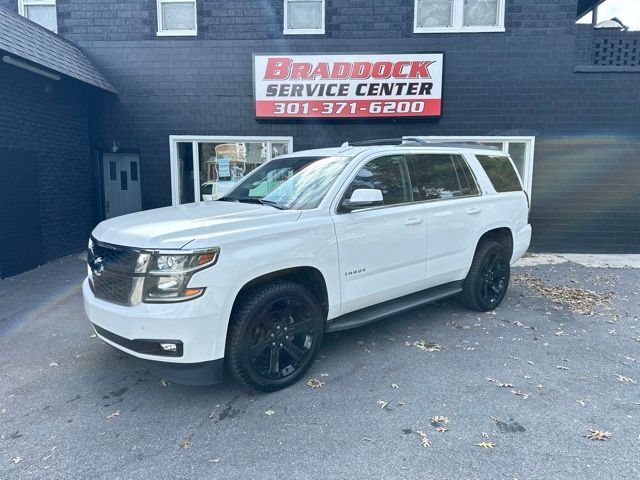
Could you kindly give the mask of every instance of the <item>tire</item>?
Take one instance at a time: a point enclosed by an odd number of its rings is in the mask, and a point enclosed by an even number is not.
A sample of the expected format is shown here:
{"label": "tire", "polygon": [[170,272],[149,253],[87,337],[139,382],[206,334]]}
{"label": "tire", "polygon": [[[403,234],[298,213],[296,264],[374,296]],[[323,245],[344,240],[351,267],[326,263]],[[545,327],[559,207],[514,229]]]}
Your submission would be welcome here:
{"label": "tire", "polygon": [[290,386],[301,378],[311,365],[323,339],[325,324],[324,316],[316,298],[308,289],[296,283],[286,280],[278,280],[257,287],[244,294],[233,312],[227,340],[228,367],[234,378],[240,383],[253,390],[274,391]]}
{"label": "tire", "polygon": [[494,309],[502,302],[508,287],[510,276],[510,260],[504,247],[495,241],[483,241],[478,246],[469,272],[463,283],[463,290],[460,296],[461,303],[469,309],[482,312]]}

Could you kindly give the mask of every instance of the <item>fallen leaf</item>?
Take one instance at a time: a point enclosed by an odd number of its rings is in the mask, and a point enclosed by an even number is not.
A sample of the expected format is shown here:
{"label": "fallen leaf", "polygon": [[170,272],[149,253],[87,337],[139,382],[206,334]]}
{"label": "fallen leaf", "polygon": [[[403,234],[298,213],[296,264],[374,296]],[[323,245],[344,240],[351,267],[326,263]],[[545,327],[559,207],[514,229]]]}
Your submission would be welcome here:
{"label": "fallen leaf", "polygon": [[169,384],[169,382],[164,379],[163,379],[160,381],[160,385],[163,387],[167,387]]}
{"label": "fallen leaf", "polygon": [[578,399],[578,400],[575,401],[582,406],[584,406],[588,403],[586,401]]}
{"label": "fallen leaf", "polygon": [[611,437],[613,435],[609,432],[601,430],[589,429],[584,435],[587,439],[595,441],[603,441]]}
{"label": "fallen leaf", "polygon": [[12,461],[14,464],[18,464],[22,461],[22,457],[18,456],[17,456],[13,458]]}
{"label": "fallen leaf", "polygon": [[373,438],[365,436],[364,438],[363,436],[363,441],[368,442],[374,442],[375,440]]}
{"label": "fallen leaf", "polygon": [[432,445],[431,442],[426,434],[422,431],[418,430],[417,432],[416,430],[416,434],[421,437],[421,446],[424,447],[429,447]]}
{"label": "fallen leaf", "polygon": [[569,370],[569,368],[564,366],[558,365],[560,366],[556,366],[557,369],[562,370]]}
{"label": "fallen leaf", "polygon": [[394,390],[399,388],[399,385],[394,383],[392,383],[391,386],[392,390],[393,388]]}
{"label": "fallen leaf", "polygon": [[92,334],[88,337],[91,338],[96,338],[97,335],[95,333],[93,334]]}
{"label": "fallen leaf", "polygon": [[330,375],[327,373],[321,373],[320,376],[323,377],[327,377]]}
{"label": "fallen leaf", "polygon": [[413,343],[414,346],[423,351],[434,352],[438,352],[442,350],[443,348],[441,345],[434,342],[426,342],[423,340],[419,340]]}
{"label": "fallen leaf", "polygon": [[307,382],[307,386],[308,386],[313,389],[314,388],[321,388],[325,383],[326,382],[322,382],[314,377]]}
{"label": "fallen leaf", "polygon": [[383,409],[388,406],[388,402],[383,400],[380,400],[376,403],[378,404],[382,407],[380,408]]}
{"label": "fallen leaf", "polygon": [[58,367],[59,365],[59,363],[57,362],[53,362],[49,363],[49,366],[52,367]]}
{"label": "fallen leaf", "polygon": [[185,438],[180,444],[180,446],[184,449],[189,449],[192,445],[192,443],[190,439],[189,438]]}
{"label": "fallen leaf", "polygon": [[435,428],[436,432],[444,432],[448,431],[448,429],[447,427],[439,426]]}
{"label": "fallen leaf", "polygon": [[474,445],[487,449],[491,449],[495,447],[496,446],[493,442],[488,442],[484,441]]}
{"label": "fallen leaf", "polygon": [[434,424],[434,423],[441,424],[446,424],[449,422],[448,417],[442,416],[433,416],[435,417],[431,418],[431,423]]}
{"label": "fallen leaf", "polygon": [[275,411],[271,409],[268,410],[264,412],[264,413],[269,416],[271,416],[275,414]]}
{"label": "fallen leaf", "polygon": [[486,432],[480,432],[480,435],[484,438],[489,438],[490,436],[490,434]]}
{"label": "fallen leaf", "polygon": [[637,382],[631,378],[629,377],[627,377],[621,374],[615,374],[616,378],[621,382],[625,384],[636,384]]}
{"label": "fallen leaf", "polygon": [[119,410],[110,414],[105,418],[109,419],[112,419],[119,416],[121,412]]}
{"label": "fallen leaf", "polygon": [[215,459],[210,459],[209,462],[213,464],[217,464],[221,463],[221,459],[219,458],[213,458]]}

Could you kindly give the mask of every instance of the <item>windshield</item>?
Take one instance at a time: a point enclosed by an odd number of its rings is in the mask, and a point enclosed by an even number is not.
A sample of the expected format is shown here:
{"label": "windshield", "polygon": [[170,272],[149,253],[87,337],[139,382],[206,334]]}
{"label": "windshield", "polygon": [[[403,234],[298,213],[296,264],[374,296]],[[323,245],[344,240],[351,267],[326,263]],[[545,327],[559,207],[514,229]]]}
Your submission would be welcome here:
{"label": "windshield", "polygon": [[222,201],[232,201],[254,203],[261,203],[282,209],[310,209],[317,208],[333,183],[344,169],[350,159],[349,157],[290,157],[271,160],[255,170],[241,181],[237,185],[230,193],[220,199]]}

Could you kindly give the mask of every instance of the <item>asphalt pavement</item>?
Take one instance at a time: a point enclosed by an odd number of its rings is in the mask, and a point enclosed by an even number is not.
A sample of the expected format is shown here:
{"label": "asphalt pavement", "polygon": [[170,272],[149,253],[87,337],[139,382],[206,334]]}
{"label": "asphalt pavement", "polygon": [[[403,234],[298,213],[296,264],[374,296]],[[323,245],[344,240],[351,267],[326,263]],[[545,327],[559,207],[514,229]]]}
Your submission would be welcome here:
{"label": "asphalt pavement", "polygon": [[303,382],[273,394],[254,394],[229,381],[210,387],[189,387],[166,382],[145,370],[138,362],[96,339],[83,311],[80,286],[86,267],[76,254],[22,275],[0,281],[0,479],[215,479],[531,479],[640,478],[640,270],[629,268],[591,268],[569,261],[537,265],[535,260],[513,270],[515,280],[502,306],[492,313],[468,312],[452,300],[420,308],[356,330],[327,335],[319,356]]}

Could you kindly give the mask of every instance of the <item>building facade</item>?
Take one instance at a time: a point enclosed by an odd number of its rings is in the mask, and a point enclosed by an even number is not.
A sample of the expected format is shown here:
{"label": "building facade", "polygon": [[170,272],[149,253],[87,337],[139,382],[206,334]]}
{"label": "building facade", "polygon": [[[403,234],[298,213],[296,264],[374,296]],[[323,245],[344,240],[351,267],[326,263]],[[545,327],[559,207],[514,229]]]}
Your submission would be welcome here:
{"label": "building facade", "polygon": [[[577,16],[599,3],[580,0],[312,0],[304,2],[297,0],[46,0],[55,6],[55,28],[59,35],[79,46],[113,85],[118,94],[101,95],[92,103],[88,161],[93,171],[94,221],[136,208],[148,209],[199,199],[213,190],[224,191],[223,180],[231,180],[280,152],[341,144],[346,141],[409,136],[476,139],[511,152],[532,199],[533,251],[640,252],[640,76],[640,33],[596,30],[590,25],[576,25]],[[256,119],[252,57],[257,54],[389,54],[443,52],[442,116],[430,118],[270,118]],[[6,10],[24,11],[30,0],[0,0]],[[127,166],[139,161],[139,172]],[[127,186],[125,198],[115,198]]]}

